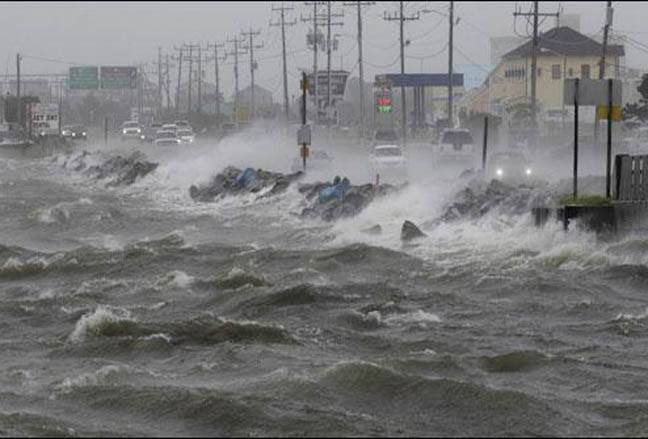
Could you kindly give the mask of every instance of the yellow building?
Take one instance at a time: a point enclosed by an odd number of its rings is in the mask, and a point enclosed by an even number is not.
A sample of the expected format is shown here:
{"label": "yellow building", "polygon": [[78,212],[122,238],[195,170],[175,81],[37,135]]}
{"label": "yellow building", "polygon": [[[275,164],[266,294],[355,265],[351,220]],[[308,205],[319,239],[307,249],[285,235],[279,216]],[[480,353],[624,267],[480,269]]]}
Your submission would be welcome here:
{"label": "yellow building", "polygon": [[[598,78],[603,49],[600,43],[568,27],[558,27],[541,34],[538,41],[536,99],[540,112],[545,114],[552,110],[564,110],[569,103],[563,103],[563,90],[565,79],[572,78]],[[532,41],[528,41],[505,54],[497,66],[490,74],[484,85],[488,90],[488,102],[491,113],[502,114],[506,108],[517,103],[530,102],[531,92],[531,63]],[[619,72],[624,54],[624,47],[620,45],[608,45],[606,60],[605,78],[619,78]]]}

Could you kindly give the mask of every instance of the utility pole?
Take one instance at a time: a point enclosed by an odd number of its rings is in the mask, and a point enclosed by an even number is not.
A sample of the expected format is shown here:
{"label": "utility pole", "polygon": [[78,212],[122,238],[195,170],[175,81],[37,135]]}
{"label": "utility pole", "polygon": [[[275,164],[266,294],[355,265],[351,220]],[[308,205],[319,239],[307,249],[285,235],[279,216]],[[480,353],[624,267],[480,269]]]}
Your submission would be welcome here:
{"label": "utility pole", "polygon": [[166,57],[166,66],[165,70],[166,88],[166,107],[167,111],[169,109],[171,105],[170,96],[170,70],[169,55],[167,52]]}
{"label": "utility pole", "polygon": [[280,22],[276,23],[270,22],[270,26],[281,26],[282,40],[283,73],[284,108],[286,124],[289,124],[289,109],[288,94],[287,71],[286,49],[285,26],[293,26],[298,22],[295,20],[290,22],[286,22],[285,17],[285,11],[290,11],[295,8],[289,7],[285,7],[282,1],[282,6],[277,8],[273,7],[272,11],[280,11]]}
{"label": "utility pole", "polygon": [[360,109],[360,121],[359,132],[362,143],[364,139],[365,109],[364,84],[363,48],[362,29],[362,6],[370,6],[376,3],[373,1],[357,1],[355,2],[345,3],[346,6],[356,6],[357,10],[357,33],[358,55],[359,76],[360,88],[359,86]]}
{"label": "utility pole", "polygon": [[258,65],[254,59],[254,48],[260,49],[264,47],[263,43],[255,46],[254,41],[254,37],[260,35],[260,31],[254,31],[250,28],[249,32],[241,32],[243,37],[247,36],[249,38],[249,42],[247,46],[243,46],[243,49],[249,50],[250,60],[251,87],[250,102],[250,106],[249,119],[254,120],[256,115],[255,100],[255,91],[254,72]]}
{"label": "utility pole", "polygon": [[609,31],[612,24],[613,10],[611,1],[607,1],[606,16],[606,22],[604,27],[603,46],[603,51],[601,60],[600,64],[599,75],[599,79],[604,79],[605,75],[606,65],[606,59],[608,43]]}
{"label": "utility pole", "polygon": [[144,101],[144,65],[140,63],[139,67],[138,78],[138,98],[137,102],[138,108],[138,120],[141,124],[143,113]]}
{"label": "utility pole", "polygon": [[326,16],[327,24],[327,91],[326,110],[327,116],[326,120],[327,126],[327,132],[330,137],[331,115],[331,51],[332,47],[331,32],[331,25],[343,25],[343,22],[332,22],[332,18],[342,18],[345,16],[341,13],[335,14],[331,14],[331,1],[327,1],[327,18]]}
{"label": "utility pole", "polygon": [[17,90],[16,94],[17,98],[17,119],[20,126],[23,126],[23,114],[21,102],[21,84],[20,67],[21,57],[18,52],[16,55],[16,68]]}
{"label": "utility pole", "polygon": [[192,96],[193,80],[192,75],[193,77],[193,45],[189,45],[189,66],[188,89],[188,114],[190,114],[192,110]]}
{"label": "utility pole", "polygon": [[179,50],[178,67],[177,89],[176,90],[176,100],[175,104],[176,110],[176,115],[180,115],[180,96],[181,80],[182,72],[183,50],[183,45],[178,49],[175,50]]}
{"label": "utility pole", "polygon": [[[406,17],[404,14],[404,8],[403,1],[400,1],[400,13],[390,14],[388,15],[385,10],[384,19],[388,21],[394,21],[398,20],[400,25],[400,50],[401,74],[405,75],[405,63],[404,48],[405,44],[404,37],[404,25],[405,21],[418,20],[420,17],[419,11],[414,15]],[[407,111],[405,87],[401,84],[401,120],[402,136],[403,146],[406,142],[407,130]]]}
{"label": "utility pole", "polygon": [[[202,57],[201,46],[193,43],[183,45],[184,48],[189,50],[188,60],[189,62],[188,93],[188,103],[187,112],[190,113],[196,109],[193,108],[192,101],[194,84],[193,69],[193,63],[198,62],[198,106],[201,106],[201,95],[202,89],[201,79]],[[196,58],[194,55],[194,50],[197,49],[198,55]]]}
{"label": "utility pole", "polygon": [[318,37],[318,6],[324,4],[323,2],[314,1],[304,3],[308,6],[313,5],[313,12],[311,16],[306,18],[300,17],[303,22],[312,20],[313,26],[313,48],[314,52],[313,73],[313,84],[315,108],[314,122],[315,126],[319,120],[319,88],[318,55],[318,46],[319,42]]}
{"label": "utility pole", "polygon": [[198,106],[197,111],[200,112],[202,108],[202,79],[203,75],[202,66],[202,48],[199,44],[198,47]]}
{"label": "utility pole", "polygon": [[189,44],[189,81],[187,93],[188,93],[187,100],[187,113],[191,115],[191,92],[193,88],[193,44]]}
{"label": "utility pole", "polygon": [[449,12],[449,43],[448,50],[449,48],[448,61],[448,128],[454,128],[453,109],[453,38],[454,16],[454,1],[450,1]]}
{"label": "utility pole", "polygon": [[221,122],[220,92],[219,73],[219,65],[218,48],[224,47],[224,44],[219,44],[215,42],[212,44],[208,44],[208,49],[213,47],[214,51],[215,73],[215,98],[217,125],[219,126]]}
{"label": "utility pole", "polygon": [[161,47],[158,47],[158,64],[157,68],[158,78],[157,103],[157,114],[159,119],[161,113],[162,107],[162,90],[163,86],[162,73],[162,55],[161,51],[162,51]]}
{"label": "utility pole", "polygon": [[[613,10],[611,1],[607,1],[606,16],[606,22],[604,28],[602,55],[599,68],[599,79],[603,80],[605,76],[606,66],[606,59],[608,43],[609,34],[609,30],[612,23]],[[598,145],[599,129],[599,121],[598,112],[595,112],[594,139],[595,145]]]}
{"label": "utility pole", "polygon": [[239,81],[238,62],[238,58],[239,54],[243,55],[247,52],[239,52],[239,43],[242,43],[243,41],[238,39],[238,37],[234,37],[233,39],[228,39],[227,42],[234,43],[234,52],[227,52],[226,56],[227,55],[234,55],[235,59],[234,67],[235,81],[235,94],[234,117],[234,123],[238,124],[239,104]]}
{"label": "utility pole", "polygon": [[537,135],[537,129],[538,125],[537,120],[537,105],[536,98],[537,76],[537,58],[539,38],[538,37],[538,17],[559,17],[559,13],[539,13],[539,1],[533,1],[533,13],[524,13],[517,11],[513,13],[514,17],[521,16],[533,16],[533,35],[531,57],[531,103],[532,107],[531,109],[533,128],[533,141],[535,142]]}

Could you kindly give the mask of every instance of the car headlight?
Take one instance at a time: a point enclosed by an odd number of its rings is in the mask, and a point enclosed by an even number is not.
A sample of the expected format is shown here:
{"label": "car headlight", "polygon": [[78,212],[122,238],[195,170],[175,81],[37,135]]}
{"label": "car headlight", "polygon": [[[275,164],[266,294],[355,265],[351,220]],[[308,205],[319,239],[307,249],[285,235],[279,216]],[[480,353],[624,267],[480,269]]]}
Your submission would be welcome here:
{"label": "car headlight", "polygon": [[122,134],[127,134],[127,133],[126,129],[123,129],[122,132]]}
{"label": "car headlight", "polygon": [[72,137],[75,137],[76,135],[76,133],[72,133]]}
{"label": "car headlight", "polygon": [[496,171],[496,175],[500,177],[503,176],[503,170],[500,168],[499,167]]}
{"label": "car headlight", "polygon": [[138,128],[137,131],[137,133],[141,133],[141,129]]}
{"label": "car headlight", "polygon": [[86,132],[82,132],[82,136],[86,136],[88,134]]}
{"label": "car headlight", "polygon": [[530,168],[526,168],[525,172],[527,176],[528,175],[531,175],[532,171]]}

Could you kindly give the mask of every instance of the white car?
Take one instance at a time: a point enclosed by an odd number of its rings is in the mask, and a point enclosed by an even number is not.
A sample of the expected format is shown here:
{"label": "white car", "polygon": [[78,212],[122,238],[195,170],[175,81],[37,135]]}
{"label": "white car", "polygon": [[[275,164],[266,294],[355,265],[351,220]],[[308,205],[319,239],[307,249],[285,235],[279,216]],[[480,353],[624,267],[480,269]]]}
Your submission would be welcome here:
{"label": "white car", "polygon": [[384,144],[375,146],[369,158],[372,183],[379,179],[379,182],[400,182],[407,180],[408,166],[408,162],[401,147],[395,144]]}
{"label": "white car", "polygon": [[156,138],[154,142],[156,146],[178,145],[180,142],[174,131],[168,130],[161,130],[156,133]]}
{"label": "white car", "polygon": [[195,141],[195,135],[192,130],[189,129],[179,128],[176,133],[176,134],[179,139],[181,143],[194,143]]}
{"label": "white car", "polygon": [[135,121],[127,121],[122,124],[121,131],[121,137],[122,141],[130,139],[135,139],[139,140],[142,134],[142,130],[139,122]]}

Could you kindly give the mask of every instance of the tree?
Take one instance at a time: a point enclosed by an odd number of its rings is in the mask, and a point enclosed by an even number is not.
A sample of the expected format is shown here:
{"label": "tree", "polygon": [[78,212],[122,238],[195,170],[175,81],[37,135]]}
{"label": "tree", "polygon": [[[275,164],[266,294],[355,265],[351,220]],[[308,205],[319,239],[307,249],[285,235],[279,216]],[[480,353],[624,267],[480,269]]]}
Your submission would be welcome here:
{"label": "tree", "polygon": [[644,74],[640,84],[637,88],[637,90],[642,96],[637,103],[629,103],[625,105],[624,112],[624,119],[628,119],[637,118],[643,121],[648,120],[648,74]]}

